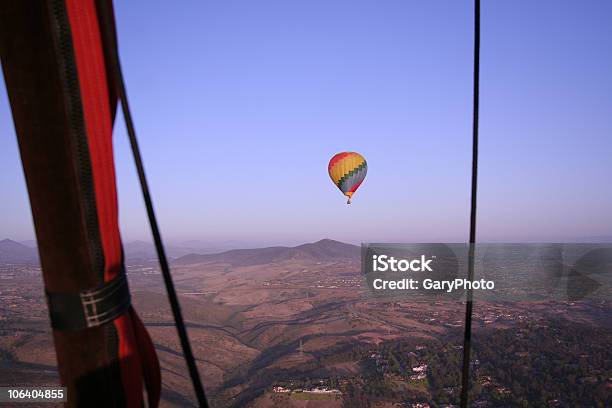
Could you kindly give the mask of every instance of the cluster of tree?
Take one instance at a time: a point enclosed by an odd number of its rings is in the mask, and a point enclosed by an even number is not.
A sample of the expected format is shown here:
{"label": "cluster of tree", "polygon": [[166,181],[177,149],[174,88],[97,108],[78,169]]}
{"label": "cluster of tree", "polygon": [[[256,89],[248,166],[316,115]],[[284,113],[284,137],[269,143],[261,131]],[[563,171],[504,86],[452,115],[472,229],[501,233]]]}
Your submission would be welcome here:
{"label": "cluster of tree", "polygon": [[[612,329],[563,319],[517,325],[513,328],[478,330],[473,334],[470,394],[471,401],[488,402],[488,406],[501,407],[612,407],[612,397],[609,380],[612,376]],[[359,394],[349,400],[349,406],[364,406],[363,401],[373,402],[382,400],[411,402],[426,401],[435,406],[458,403],[461,384],[462,340],[460,330],[443,339],[424,342],[413,339],[386,341],[374,347],[370,344],[360,344],[328,357],[321,358],[323,364],[333,361],[361,361]],[[410,386],[419,383],[411,379],[414,375],[412,368],[421,364],[427,364],[425,387]],[[404,388],[397,388],[397,378],[408,385]],[[350,397],[353,388],[345,390]]]}
{"label": "cluster of tree", "polygon": [[[612,406],[612,394],[609,387],[609,380],[612,376],[612,329],[564,320],[555,320],[540,324],[527,324],[517,328],[501,330],[488,330],[477,333],[473,338],[473,358],[474,365],[471,395],[473,399],[486,399],[498,405],[513,406],[547,407],[552,405],[578,407],[601,407]],[[490,377],[492,384],[483,386]]]}
{"label": "cluster of tree", "polygon": [[[470,399],[475,407],[478,401],[490,407],[612,407],[612,398],[609,384],[612,377],[612,330],[570,320],[548,320],[521,324],[505,329],[494,328],[476,330],[472,337],[472,353]],[[433,407],[459,403],[462,357],[462,330],[458,329],[441,338],[428,340],[411,338],[385,341],[376,345],[369,343],[348,343],[317,353],[314,359],[303,365],[300,372],[285,369],[245,370],[251,386],[244,394],[241,402],[249,401],[274,385],[306,389],[322,385],[341,390],[344,407],[368,407],[382,401],[411,403],[427,402]],[[342,362],[358,362],[360,374],[340,376],[329,367]],[[422,371],[426,376],[415,375]]]}

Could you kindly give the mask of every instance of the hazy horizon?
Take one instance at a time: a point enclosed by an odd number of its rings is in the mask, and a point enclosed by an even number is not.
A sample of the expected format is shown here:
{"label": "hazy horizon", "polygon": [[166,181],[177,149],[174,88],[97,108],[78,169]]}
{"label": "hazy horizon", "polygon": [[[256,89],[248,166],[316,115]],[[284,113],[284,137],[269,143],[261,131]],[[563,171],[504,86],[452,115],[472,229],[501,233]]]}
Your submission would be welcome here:
{"label": "hazy horizon", "polygon": [[[294,247],[307,244],[314,244],[322,241],[329,240],[359,246],[366,242],[350,241],[339,241],[325,237],[312,241],[277,241],[273,240],[261,241],[227,240],[223,241],[205,240],[169,241],[164,242],[166,249],[180,249],[185,250],[189,249],[196,253],[213,253],[222,252],[235,249],[261,249],[269,247]],[[555,241],[521,241],[521,243],[561,243],[565,244],[596,243],[612,243],[612,235],[602,236],[578,237],[570,239]],[[146,245],[149,249],[154,250],[154,243],[150,240],[137,240],[123,241],[123,245],[127,247],[136,245],[138,250],[141,245]],[[16,240],[9,237],[0,237],[0,243],[7,240],[19,243],[32,248],[36,248],[37,244],[36,239]],[[484,244],[512,243],[516,241],[501,241],[489,240],[478,242]],[[445,243],[460,243],[464,241],[450,241]],[[408,241],[407,243],[423,243],[416,241]]]}
{"label": "hazy horizon", "polygon": [[[116,3],[115,8],[123,68],[147,172],[163,236],[169,245],[188,240],[227,241],[290,245],[328,238],[346,242],[464,242],[468,237],[471,134],[473,10],[470,2],[338,2],[190,2],[179,8],[166,4]],[[478,241],[570,241],[585,237],[610,236],[612,229],[612,191],[609,187],[612,112],[612,2],[603,2],[546,1],[489,2],[482,5],[480,168]],[[4,83],[0,95],[0,234],[21,242],[34,237],[29,205]],[[122,120],[119,114],[114,137],[123,242],[151,239]],[[367,178],[349,207],[327,176],[327,163],[333,154],[350,149],[364,154],[369,166]]]}

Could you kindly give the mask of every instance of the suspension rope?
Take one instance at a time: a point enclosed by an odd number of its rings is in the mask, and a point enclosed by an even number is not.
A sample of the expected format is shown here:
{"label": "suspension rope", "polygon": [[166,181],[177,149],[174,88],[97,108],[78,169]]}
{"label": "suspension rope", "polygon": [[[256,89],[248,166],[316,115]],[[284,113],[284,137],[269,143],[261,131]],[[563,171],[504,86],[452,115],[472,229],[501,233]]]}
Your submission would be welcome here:
{"label": "suspension rope", "polygon": [[[474,261],[476,236],[477,196],[478,152],[479,97],[480,46],[480,0],[475,0],[474,17],[474,53],[473,76],[473,111],[472,156],[471,193],[470,226],[469,241],[468,268],[468,279],[473,281],[474,275]],[[473,306],[473,295],[471,286],[467,292],[463,349],[463,359],[461,383],[461,397],[460,404],[461,408],[468,408],[468,399],[470,368],[471,335]]]}
{"label": "suspension rope", "polygon": [[111,10],[103,6],[98,10],[106,26],[106,30],[101,30],[106,40],[106,45],[110,47],[111,57],[111,68],[118,94],[138,175],[149,221],[161,269],[176,327],[185,359],[199,406],[203,408],[208,408],[208,404],[197,367],[195,358],[192,351],[183,318],[178,297],[173,282],[155,214],[139,147],[127,97],[126,89],[121,68],[115,31]]}

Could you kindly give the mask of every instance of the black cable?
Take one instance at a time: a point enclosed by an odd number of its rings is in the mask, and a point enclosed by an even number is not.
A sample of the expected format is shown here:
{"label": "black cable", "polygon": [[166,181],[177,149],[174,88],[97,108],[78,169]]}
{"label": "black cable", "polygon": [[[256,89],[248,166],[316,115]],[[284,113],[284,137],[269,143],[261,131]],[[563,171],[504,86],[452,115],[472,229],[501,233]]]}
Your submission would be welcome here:
{"label": "black cable", "polygon": [[[480,0],[475,0],[474,45],[473,86],[473,117],[472,160],[471,193],[470,225],[468,263],[468,280],[472,281],[474,278],[474,262],[476,235],[477,197],[478,155],[478,134],[479,112],[479,82],[480,60]],[[471,286],[467,292],[463,349],[463,359],[461,383],[461,397],[460,404],[461,408],[468,408],[468,400],[470,369],[471,333],[472,325],[473,303],[473,295]]]}
{"label": "black cable", "polygon": [[146,178],[141,155],[129,106],[119,58],[117,41],[115,37],[115,31],[111,11],[105,7],[99,7],[98,11],[102,14],[103,20],[106,24],[106,30],[102,29],[101,32],[105,35],[105,39],[112,54],[111,68],[114,76],[131,147],[139,179],[149,221],[161,269],[176,327],[185,359],[199,406],[204,408],[208,408],[208,404],[188,337],[179,302],[173,282],[157,222]]}

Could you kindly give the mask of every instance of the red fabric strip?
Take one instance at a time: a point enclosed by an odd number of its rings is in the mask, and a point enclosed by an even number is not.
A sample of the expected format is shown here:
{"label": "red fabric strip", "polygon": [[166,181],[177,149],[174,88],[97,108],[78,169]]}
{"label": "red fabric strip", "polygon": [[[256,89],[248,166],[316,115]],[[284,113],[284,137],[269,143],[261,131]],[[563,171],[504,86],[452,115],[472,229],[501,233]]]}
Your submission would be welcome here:
{"label": "red fabric strip", "polygon": [[112,123],[105,64],[95,5],[93,0],[65,0],[72,33],[73,45],[78,72],[82,103],[93,175],[99,226],[105,261],[104,281],[109,281],[118,275],[121,269],[121,247],[118,224],[118,209],[117,205],[112,140]]}
{"label": "red fabric strip", "polygon": [[157,406],[160,396],[161,373],[159,364],[153,343],[143,323],[133,309],[130,311],[136,338],[140,348],[142,365],[142,369],[147,390],[149,406],[153,407]]}
{"label": "red fabric strip", "polygon": [[119,336],[119,358],[123,383],[125,392],[125,397],[126,407],[131,408],[141,408],[142,402],[143,378],[141,368],[141,357],[133,326],[132,314],[130,310],[113,322]]}
{"label": "red fabric strip", "polygon": [[[101,240],[105,260],[104,281],[113,280],[122,270],[122,248],[118,224],[118,210],[112,140],[112,117],[108,83],[99,25],[94,0],[65,0],[71,28],[73,44],[77,68],[95,192],[97,213]],[[143,401],[143,374],[146,381],[149,394],[149,405],[155,408],[158,404],[160,391],[160,374],[159,365],[151,339],[134,311],[131,310],[113,322],[119,338],[118,357],[120,364],[121,378],[124,389],[126,408],[140,408]],[[145,355],[141,355],[140,348]]]}

